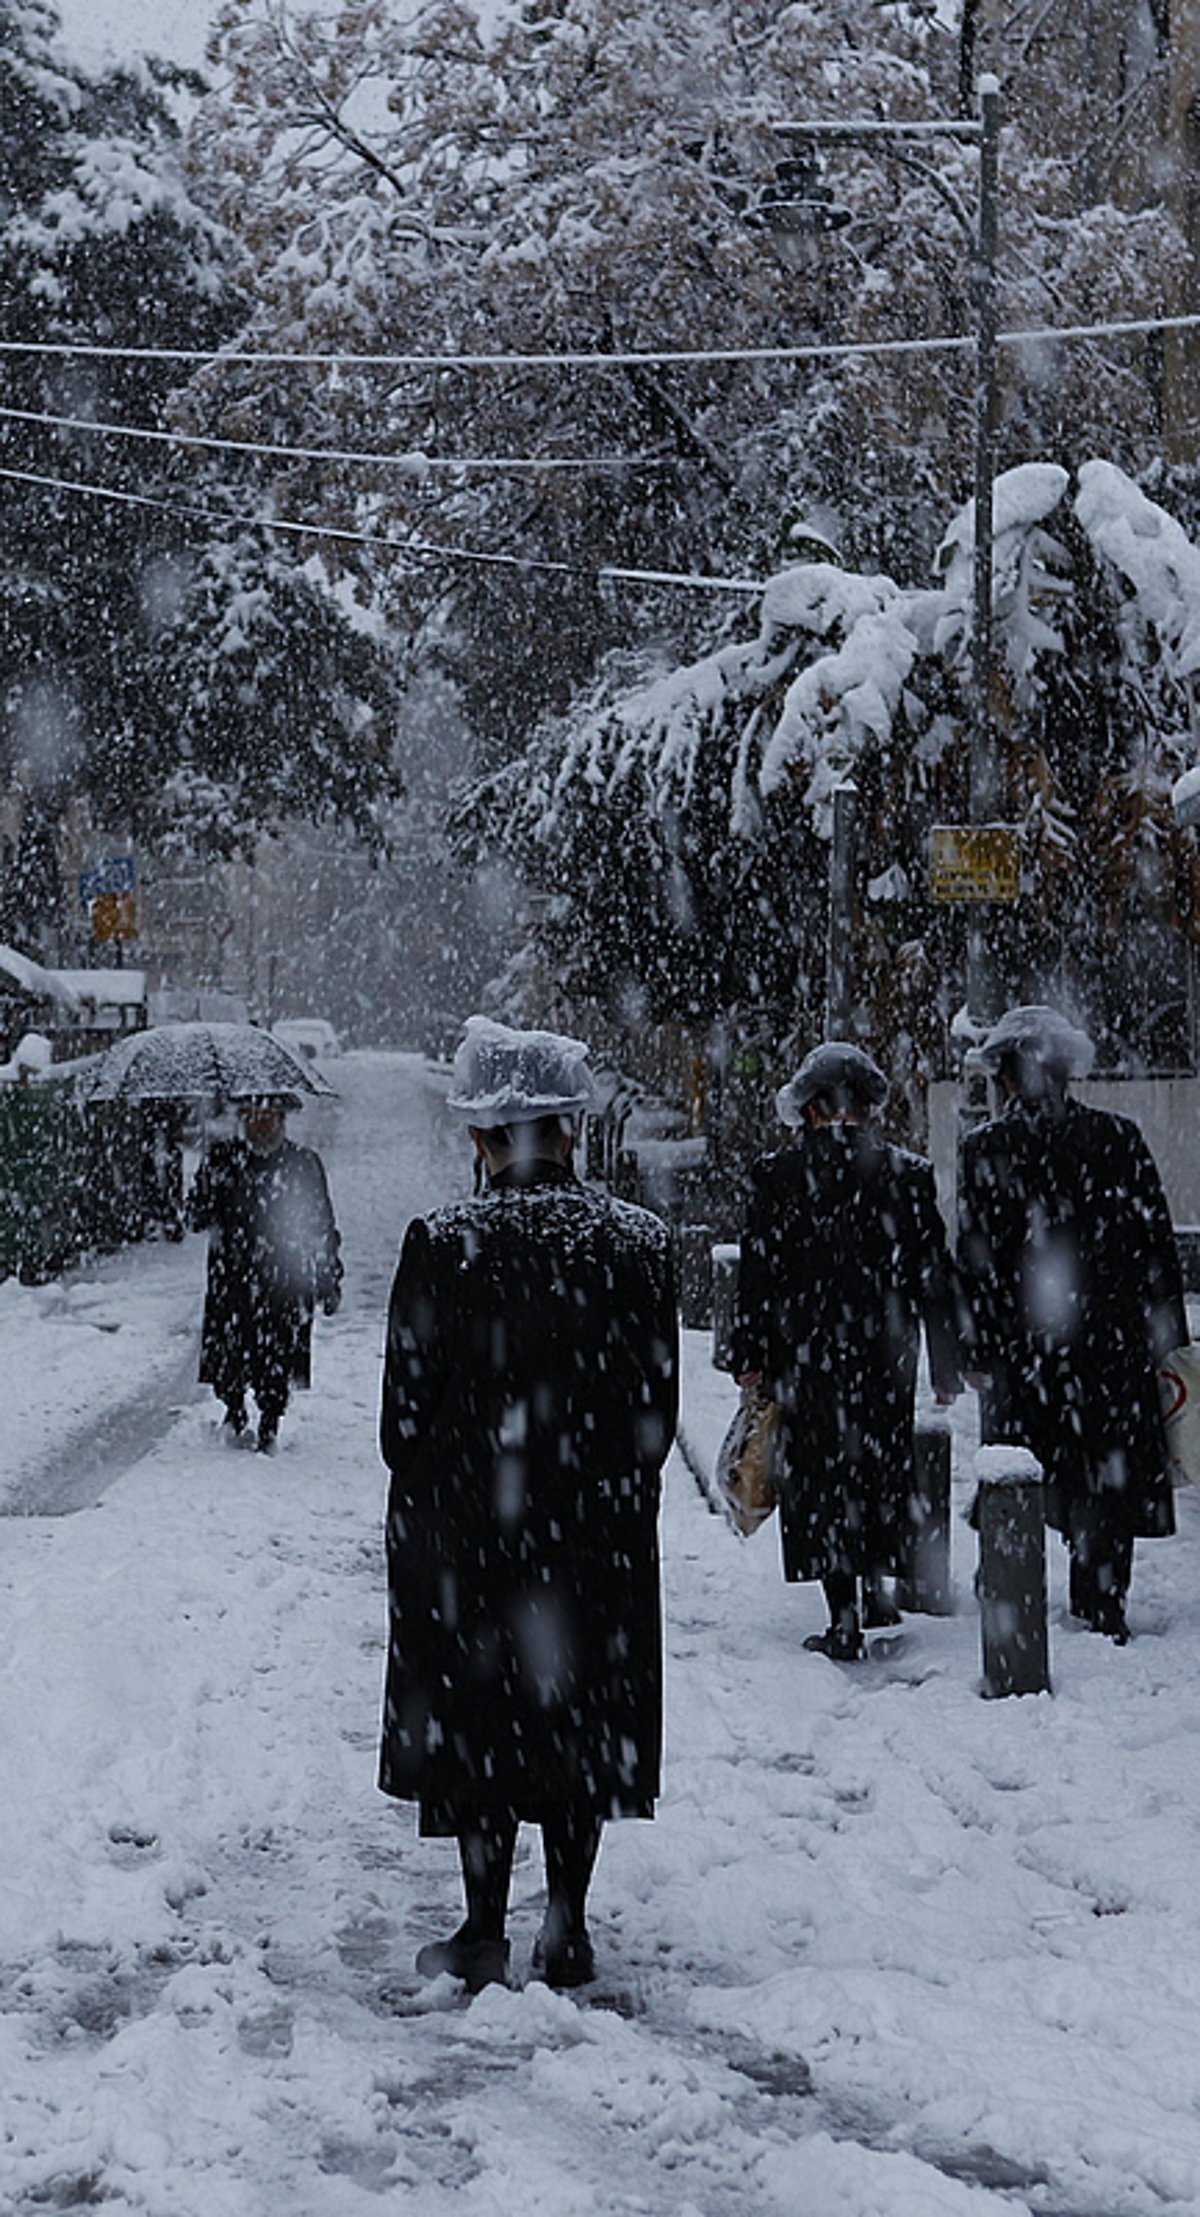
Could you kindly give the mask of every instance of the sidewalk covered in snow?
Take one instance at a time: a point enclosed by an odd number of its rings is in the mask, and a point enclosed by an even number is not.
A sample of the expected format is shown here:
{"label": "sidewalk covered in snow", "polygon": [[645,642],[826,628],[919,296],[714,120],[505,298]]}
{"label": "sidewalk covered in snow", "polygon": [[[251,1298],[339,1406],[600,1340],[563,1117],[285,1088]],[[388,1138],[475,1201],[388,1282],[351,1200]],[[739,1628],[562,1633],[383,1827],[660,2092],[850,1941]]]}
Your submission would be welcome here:
{"label": "sidewalk covered in snow", "polygon": [[[130,1251],[49,1287],[0,1286],[9,1398],[0,1466],[0,1738],[7,1789],[0,1807],[0,2206],[18,2212],[95,2207],[147,2217],[447,2217],[933,2217],[1171,2217],[1200,2209],[1199,1946],[1193,1889],[1200,1815],[1200,1503],[1181,1498],[1179,1538],[1138,1548],[1126,1651],[1062,1625],[1061,1561],[1053,1552],[1052,1697],[981,1701],[972,1535],[955,1519],[956,1616],[908,1620],[902,1639],[854,1671],[801,1650],[824,1617],[817,1589],[782,1587],[771,1528],[742,1544],[707,1506],[682,1455],[672,1456],[666,1489],[667,1771],[657,1823],[610,1827],[592,1899],[600,1981],[575,1999],[531,1983],[466,2000],[447,1980],[422,1986],[411,1958],[458,1914],[455,1856],[373,1788],[384,1613],[376,1401],[387,1282],[406,1217],[469,1186],[469,1167],[417,1058],[349,1055],[338,1066],[339,1099],[310,1105],[298,1133],[322,1149],[346,1243],[346,1304],[316,1335],[314,1391],[290,1411],[274,1459],[222,1445],[215,1402],[192,1386],[203,1242]],[[688,1335],[684,1422],[693,1459],[713,1453],[732,1397],[696,1332]],[[541,1908],[541,1856],[526,1838],[514,1884],[513,1968],[524,1979]],[[966,1403],[955,1416],[960,1508],[972,1441]]]}

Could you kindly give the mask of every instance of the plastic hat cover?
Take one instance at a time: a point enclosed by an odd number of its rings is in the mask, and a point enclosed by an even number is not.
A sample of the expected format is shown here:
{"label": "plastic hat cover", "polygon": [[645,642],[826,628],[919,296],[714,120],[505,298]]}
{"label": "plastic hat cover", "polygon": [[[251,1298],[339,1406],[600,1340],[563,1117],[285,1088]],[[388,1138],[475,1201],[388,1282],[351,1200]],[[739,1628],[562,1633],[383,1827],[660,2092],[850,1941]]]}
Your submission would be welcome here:
{"label": "plastic hat cover", "polygon": [[1005,1056],[1015,1054],[1036,1065],[1061,1071],[1071,1077],[1085,1078],[1091,1070],[1095,1055],[1095,1045],[1088,1035],[1050,1007],[1034,1004],[1008,1009],[992,1027],[981,1044],[965,1057],[966,1067],[994,1073]]}
{"label": "plastic hat cover", "polygon": [[446,1105],[476,1127],[487,1129],[593,1107],[597,1098],[594,1080],[587,1063],[588,1047],[579,1040],[549,1032],[517,1030],[482,1016],[471,1016],[454,1059],[452,1089]]}
{"label": "plastic hat cover", "polygon": [[848,1087],[861,1096],[865,1105],[879,1105],[885,1098],[889,1088],[886,1076],[865,1052],[849,1041],[829,1041],[815,1048],[806,1056],[795,1076],[776,1093],[776,1108],[782,1122],[793,1127],[801,1124],[804,1106],[822,1092]]}
{"label": "plastic hat cover", "polygon": [[226,1097],[240,1114],[261,1110],[275,1111],[286,1113],[298,1110],[303,1105],[298,1094],[280,1091],[276,1092],[233,1093]]}

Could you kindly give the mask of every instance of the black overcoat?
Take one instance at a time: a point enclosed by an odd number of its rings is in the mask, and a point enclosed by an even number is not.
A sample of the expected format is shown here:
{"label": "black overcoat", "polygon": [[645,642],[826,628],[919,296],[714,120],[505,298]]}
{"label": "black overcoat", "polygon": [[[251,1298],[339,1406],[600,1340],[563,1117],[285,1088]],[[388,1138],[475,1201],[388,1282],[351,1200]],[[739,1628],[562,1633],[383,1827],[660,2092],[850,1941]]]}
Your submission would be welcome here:
{"label": "black overcoat", "polygon": [[926,1329],[934,1387],[951,1395],[961,1387],[954,1276],[929,1163],[848,1122],[803,1130],[795,1143],[755,1165],[741,1254],[734,1348],[735,1372],[763,1372],[766,1390],[783,1408],[776,1460],[784,1573],[788,1580],[908,1570],[914,1481],[914,1395],[921,1323]]}
{"label": "black overcoat", "polygon": [[980,1400],[983,1438],[1023,1443],[1044,1465],[1047,1520],[1068,1532],[1072,1504],[1102,1494],[1132,1534],[1163,1535],[1175,1528],[1156,1365],[1188,1337],[1181,1273],[1167,1205],[1152,1157],[1135,1123],[1120,1115],[1062,1099],[1040,1105],[1014,1101],[1000,1117],[971,1133],[964,1144],[959,1197],[959,1262],[975,1321],[975,1365],[993,1381]]}
{"label": "black overcoat", "polygon": [[483,1196],[409,1225],[391,1297],[381,1415],[381,1452],[392,1473],[387,1516],[390,1633],[380,1772],[384,1792],[420,1801],[423,1831],[453,1831],[476,1811],[502,1807],[532,1820],[570,1800],[606,1815],[651,1815],[660,1780],[661,1644],[657,1527],[661,1468],[674,1436],[677,1405],[678,1333],[668,1231],[655,1216],[582,1187],[567,1167],[539,1162],[522,1176],[504,1172]]}
{"label": "black overcoat", "polygon": [[261,1406],[283,1408],[290,1383],[309,1385],[314,1301],[336,1297],[341,1280],[340,1243],[323,1167],[316,1152],[285,1139],[272,1154],[258,1154],[241,1139],[216,1142],[200,1165],[187,1204],[191,1227],[210,1231],[199,1377],[225,1399],[235,1399],[252,1389]]}

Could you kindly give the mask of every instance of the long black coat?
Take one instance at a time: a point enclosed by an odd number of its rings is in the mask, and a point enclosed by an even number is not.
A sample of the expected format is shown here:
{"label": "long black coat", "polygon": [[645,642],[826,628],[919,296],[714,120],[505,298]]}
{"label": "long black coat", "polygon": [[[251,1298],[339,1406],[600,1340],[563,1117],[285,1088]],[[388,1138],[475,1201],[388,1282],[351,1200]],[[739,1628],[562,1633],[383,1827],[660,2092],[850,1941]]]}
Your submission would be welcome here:
{"label": "long black coat", "polygon": [[1175,1527],[1155,1366],[1188,1338],[1181,1274],[1167,1207],[1153,1159],[1136,1126],[1127,1118],[1068,1100],[1054,1107],[1012,1102],[1003,1115],[970,1134],[964,1147],[960,1189],[959,1263],[975,1318],[975,1364],[993,1380],[982,1400],[983,1437],[1025,1444],[1044,1464],[1047,1517],[1058,1530],[1068,1531],[1071,1505],[1100,1494],[1133,1534],[1163,1535]]}
{"label": "long black coat", "polygon": [[340,1243],[323,1167],[317,1153],[285,1139],[276,1151],[262,1156],[239,1139],[217,1142],[199,1167],[188,1202],[188,1219],[193,1228],[211,1230],[199,1374],[222,1398],[235,1399],[252,1389],[261,1407],[283,1409],[291,1382],[309,1385],[314,1301],[336,1297],[341,1281]]}
{"label": "long black coat", "polygon": [[914,1394],[921,1323],[926,1327],[933,1381],[939,1392],[955,1393],[961,1385],[954,1280],[929,1162],[888,1144],[864,1127],[836,1124],[802,1132],[796,1143],[756,1164],[742,1243],[734,1347],[735,1371],[764,1373],[766,1389],[783,1410],[777,1455],[784,1574],[789,1581],[868,1572],[902,1572],[908,1567],[914,1482]]}
{"label": "long black coat", "polygon": [[677,1406],[678,1335],[668,1233],[655,1216],[585,1189],[565,1167],[541,1162],[521,1177],[505,1172],[485,1195],[409,1225],[391,1297],[381,1417],[381,1452],[392,1473],[387,1516],[390,1634],[380,1774],[384,1792],[420,1801],[423,1831],[450,1831],[476,1811],[505,1807],[528,1819],[570,1800],[604,1815],[651,1814],[660,1779],[661,1647],[657,1528],[661,1467],[673,1439]]}

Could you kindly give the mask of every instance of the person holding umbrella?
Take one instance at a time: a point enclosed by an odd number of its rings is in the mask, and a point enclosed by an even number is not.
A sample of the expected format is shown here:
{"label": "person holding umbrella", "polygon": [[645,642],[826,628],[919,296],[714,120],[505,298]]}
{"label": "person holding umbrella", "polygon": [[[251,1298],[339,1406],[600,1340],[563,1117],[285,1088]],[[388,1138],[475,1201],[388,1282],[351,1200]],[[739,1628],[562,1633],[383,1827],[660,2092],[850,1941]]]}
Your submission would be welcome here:
{"label": "person holding umbrella", "polygon": [[552,1987],[579,1987],[595,1974],[585,1903],[606,1819],[652,1816],[659,1785],[662,1691],[657,1520],[661,1470],[675,1434],[679,1339],[668,1228],[656,1216],[582,1185],[573,1166],[576,1118],[595,1098],[583,1043],[551,1033],[518,1031],[474,1016],[456,1058],[450,1108],[466,1125],[487,1177],[486,1192],[409,1224],[391,1296],[380,1424],[381,1451],[391,1473],[387,1520],[390,1626],[380,1771],[383,1792],[418,1803],[421,1834],[457,1838],[467,1916],[451,1937],[425,1945],[415,1959],[422,1975],[453,1974],[474,1991],[508,1976],[508,1892],[519,1822],[537,1822],[543,1835],[549,1901],[533,1963]]}
{"label": "person holding umbrella", "polygon": [[258,1407],[257,1445],[264,1453],[273,1449],[292,1384],[310,1384],[312,1318],[317,1300],[329,1316],[339,1307],[342,1269],[339,1238],[322,1162],[314,1150],[296,1145],[286,1137],[286,1114],[301,1104],[292,1092],[255,1092],[229,1098],[239,1113],[241,1136],[216,1143],[199,1168],[187,1204],[190,1227],[210,1232],[199,1376],[225,1404],[225,1422],[233,1436],[241,1436],[248,1424],[247,1396],[252,1392]]}

